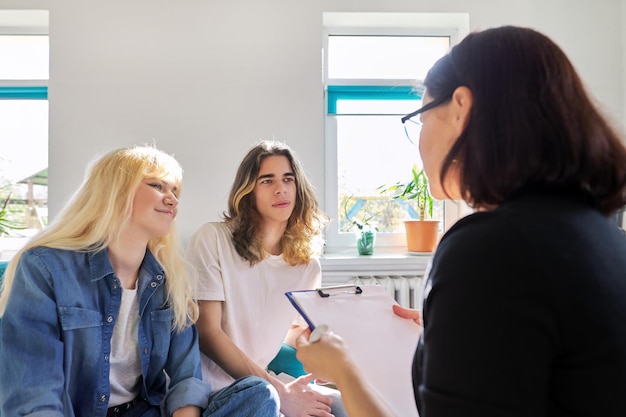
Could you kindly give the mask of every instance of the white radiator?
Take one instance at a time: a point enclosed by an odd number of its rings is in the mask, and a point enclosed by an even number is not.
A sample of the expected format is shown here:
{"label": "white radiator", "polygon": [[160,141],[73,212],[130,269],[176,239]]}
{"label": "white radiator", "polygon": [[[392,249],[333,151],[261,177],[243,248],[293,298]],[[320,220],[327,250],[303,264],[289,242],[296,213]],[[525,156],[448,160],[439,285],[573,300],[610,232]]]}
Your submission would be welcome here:
{"label": "white radiator", "polygon": [[322,268],[322,286],[329,286],[347,284],[365,285],[372,284],[378,284],[386,288],[395,300],[402,306],[421,310],[422,304],[423,277],[427,270],[432,256],[420,256],[389,254],[382,254],[370,256],[358,256],[342,254],[326,254],[320,260]]}
{"label": "white radiator", "polygon": [[422,294],[423,276],[378,276],[358,275],[349,279],[349,283],[356,285],[373,285],[378,284],[385,288],[389,293],[401,306],[421,310],[422,306]]}

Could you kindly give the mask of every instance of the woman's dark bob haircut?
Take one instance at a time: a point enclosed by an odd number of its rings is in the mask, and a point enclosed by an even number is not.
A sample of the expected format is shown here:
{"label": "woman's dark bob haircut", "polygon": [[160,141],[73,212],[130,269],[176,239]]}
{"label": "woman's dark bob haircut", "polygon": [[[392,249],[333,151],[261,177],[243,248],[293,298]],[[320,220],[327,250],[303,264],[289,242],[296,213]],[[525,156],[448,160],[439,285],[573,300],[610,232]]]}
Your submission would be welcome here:
{"label": "woman's dark bob haircut", "polygon": [[424,82],[428,95],[435,100],[449,98],[457,87],[466,86],[472,91],[473,102],[468,125],[445,159],[440,174],[442,181],[454,161],[460,163],[461,175],[461,191],[465,200],[475,208],[490,208],[498,205],[516,193],[525,189],[551,189],[579,193],[595,208],[607,216],[626,204],[626,149],[620,138],[594,106],[573,66],[562,50],[547,37],[531,29],[506,26],[470,34],[448,54],[435,63]]}

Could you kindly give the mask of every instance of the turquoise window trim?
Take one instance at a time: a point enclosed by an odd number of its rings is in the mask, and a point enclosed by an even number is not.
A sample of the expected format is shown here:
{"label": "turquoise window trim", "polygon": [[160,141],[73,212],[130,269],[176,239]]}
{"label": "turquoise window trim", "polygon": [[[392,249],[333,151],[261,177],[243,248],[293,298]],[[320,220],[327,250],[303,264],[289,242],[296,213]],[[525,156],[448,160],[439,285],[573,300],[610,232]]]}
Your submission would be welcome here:
{"label": "turquoise window trim", "polygon": [[348,86],[330,85],[327,88],[328,102],[328,114],[337,114],[337,101],[342,100],[413,100],[418,101],[422,98],[418,91],[413,86],[356,86],[352,85]]}
{"label": "turquoise window trim", "polygon": [[5,99],[18,100],[22,99],[29,100],[47,100],[48,96],[48,86],[0,86],[0,99]]}

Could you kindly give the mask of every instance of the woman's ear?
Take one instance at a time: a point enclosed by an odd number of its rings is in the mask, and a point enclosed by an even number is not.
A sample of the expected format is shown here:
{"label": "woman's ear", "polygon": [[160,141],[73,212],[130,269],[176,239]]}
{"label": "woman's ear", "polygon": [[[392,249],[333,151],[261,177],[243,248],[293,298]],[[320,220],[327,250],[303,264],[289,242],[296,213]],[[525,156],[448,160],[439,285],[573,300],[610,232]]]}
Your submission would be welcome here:
{"label": "woman's ear", "polygon": [[454,113],[456,124],[460,130],[459,134],[464,131],[468,123],[473,103],[473,95],[471,90],[465,86],[460,86],[455,89],[452,96],[452,109]]}

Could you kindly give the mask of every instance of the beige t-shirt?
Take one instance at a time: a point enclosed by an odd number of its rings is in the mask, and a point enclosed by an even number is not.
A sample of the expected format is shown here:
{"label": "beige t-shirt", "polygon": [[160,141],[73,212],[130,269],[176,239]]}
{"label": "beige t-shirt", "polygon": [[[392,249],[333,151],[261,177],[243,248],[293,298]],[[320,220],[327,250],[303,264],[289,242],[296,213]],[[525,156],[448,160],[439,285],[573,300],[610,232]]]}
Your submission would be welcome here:
{"label": "beige t-shirt", "polygon": [[[305,266],[291,266],[285,262],[282,256],[271,256],[251,267],[249,263],[241,258],[232,244],[230,231],[225,223],[205,223],[192,235],[187,250],[187,258],[193,266],[196,285],[196,299],[224,301],[222,315],[222,328],[236,345],[261,367],[265,368],[278,352],[291,325],[299,316],[284,294],[288,291],[318,288],[321,283],[321,269],[319,260],[315,259]],[[206,356],[201,353],[203,379],[211,385],[213,391],[221,389],[235,380]]]}

